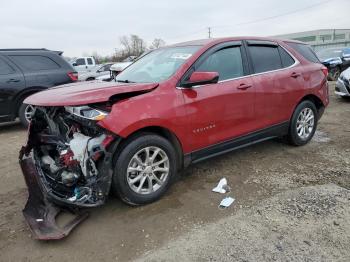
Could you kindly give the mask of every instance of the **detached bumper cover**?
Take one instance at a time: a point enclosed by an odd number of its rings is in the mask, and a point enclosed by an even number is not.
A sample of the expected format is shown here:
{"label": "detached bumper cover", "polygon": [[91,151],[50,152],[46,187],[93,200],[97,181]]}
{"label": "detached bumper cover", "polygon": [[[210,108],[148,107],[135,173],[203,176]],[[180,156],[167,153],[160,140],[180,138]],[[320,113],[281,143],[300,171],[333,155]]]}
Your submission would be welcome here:
{"label": "detached bumper cover", "polygon": [[81,222],[88,217],[88,213],[85,211],[75,211],[77,212],[70,211],[76,216],[64,226],[60,227],[56,224],[56,216],[60,213],[68,210],[62,208],[55,204],[49,201],[47,192],[46,192],[45,188],[40,180],[40,176],[33,160],[30,156],[26,157],[24,154],[24,147],[20,154],[20,164],[28,189],[29,196],[26,204],[23,210],[23,214],[32,232],[35,239],[42,240],[52,240],[64,238],[66,236]]}

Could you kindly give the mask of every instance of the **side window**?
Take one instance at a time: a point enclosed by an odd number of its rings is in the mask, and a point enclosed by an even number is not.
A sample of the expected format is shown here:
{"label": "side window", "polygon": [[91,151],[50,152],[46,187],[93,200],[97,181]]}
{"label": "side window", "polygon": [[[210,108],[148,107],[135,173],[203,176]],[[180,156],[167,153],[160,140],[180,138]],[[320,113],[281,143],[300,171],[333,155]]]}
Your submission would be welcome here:
{"label": "side window", "polygon": [[107,65],[103,66],[100,70],[102,72],[109,71],[109,70],[111,66],[112,65]]}
{"label": "side window", "polygon": [[252,46],[248,46],[253,66],[254,72],[257,73],[265,72],[275,70],[282,68],[282,65],[280,56],[279,51],[277,46],[272,46],[250,45]]}
{"label": "side window", "polygon": [[11,74],[15,72],[14,69],[3,60],[0,57],[0,75],[6,75]]}
{"label": "side window", "polygon": [[83,58],[78,58],[76,61],[77,66],[85,65],[85,59]]}
{"label": "side window", "polygon": [[88,65],[93,65],[93,62],[91,58],[87,58],[87,61]]}
{"label": "side window", "polygon": [[303,57],[311,62],[316,63],[320,63],[320,62],[313,50],[312,51],[311,47],[305,44],[296,43],[290,42],[286,43],[293,48],[296,51],[303,56]]}
{"label": "side window", "polygon": [[196,71],[205,72],[219,72],[219,81],[223,80],[239,77],[244,75],[243,66],[240,48],[239,46],[235,47],[231,47],[222,49],[218,51],[207,57],[205,61],[197,67]]}
{"label": "side window", "polygon": [[104,71],[109,71],[112,65],[113,64],[109,64],[104,67]]}
{"label": "side window", "polygon": [[282,64],[283,67],[285,68],[290,66],[294,64],[295,62],[295,61],[282,47],[278,47],[280,53]]}
{"label": "side window", "polygon": [[15,62],[18,65],[22,68],[27,71],[36,71],[47,70],[56,69],[60,68],[60,66],[48,57],[36,55],[13,55],[11,56],[10,56]]}

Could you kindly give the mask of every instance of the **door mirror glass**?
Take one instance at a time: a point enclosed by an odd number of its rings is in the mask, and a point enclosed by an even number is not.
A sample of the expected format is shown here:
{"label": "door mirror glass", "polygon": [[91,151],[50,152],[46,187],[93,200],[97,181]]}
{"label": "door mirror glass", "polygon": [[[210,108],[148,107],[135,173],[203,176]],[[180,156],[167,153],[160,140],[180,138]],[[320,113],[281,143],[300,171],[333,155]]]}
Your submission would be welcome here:
{"label": "door mirror glass", "polygon": [[183,86],[186,87],[190,87],[198,85],[202,85],[209,84],[217,83],[219,79],[219,73],[217,72],[197,72],[197,71],[192,73],[188,81],[185,82]]}

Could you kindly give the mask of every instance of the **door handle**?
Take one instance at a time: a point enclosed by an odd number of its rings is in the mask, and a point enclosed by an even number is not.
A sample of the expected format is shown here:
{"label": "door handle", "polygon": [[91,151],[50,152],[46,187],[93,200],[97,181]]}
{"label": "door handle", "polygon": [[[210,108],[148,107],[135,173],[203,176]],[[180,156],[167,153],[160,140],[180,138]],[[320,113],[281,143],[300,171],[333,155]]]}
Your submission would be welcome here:
{"label": "door handle", "polygon": [[16,83],[21,81],[18,79],[9,79],[9,80],[5,82],[10,83]]}
{"label": "door handle", "polygon": [[296,78],[302,75],[299,73],[293,72],[291,75],[291,77]]}
{"label": "door handle", "polygon": [[245,90],[252,87],[252,85],[247,84],[243,83],[241,84],[236,88],[240,90]]}

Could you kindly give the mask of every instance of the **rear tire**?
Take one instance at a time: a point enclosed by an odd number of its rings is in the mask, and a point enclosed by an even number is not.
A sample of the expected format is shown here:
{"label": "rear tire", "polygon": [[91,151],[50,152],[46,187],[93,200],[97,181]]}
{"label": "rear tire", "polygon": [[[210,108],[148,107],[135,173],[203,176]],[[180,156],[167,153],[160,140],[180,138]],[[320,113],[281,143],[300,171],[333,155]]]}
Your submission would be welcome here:
{"label": "rear tire", "polygon": [[31,113],[34,109],[33,106],[27,104],[21,103],[21,104],[18,111],[18,116],[22,125],[27,128],[30,122],[30,111]]}
{"label": "rear tire", "polygon": [[[112,182],[112,189],[120,198],[124,202],[130,205],[141,205],[153,202],[161,198],[171,185],[176,177],[177,168],[176,151],[170,142],[164,138],[155,134],[143,133],[129,139],[121,148],[116,160]],[[157,155],[153,155],[157,152]]]}
{"label": "rear tire", "polygon": [[318,118],[317,111],[316,107],[313,102],[307,100],[300,103],[296,108],[293,114],[292,118],[290,122],[288,138],[289,143],[296,146],[301,146],[307,144],[313,137],[317,127],[317,122]]}

